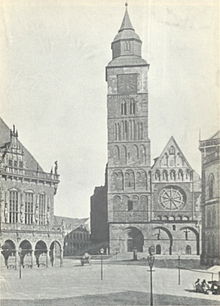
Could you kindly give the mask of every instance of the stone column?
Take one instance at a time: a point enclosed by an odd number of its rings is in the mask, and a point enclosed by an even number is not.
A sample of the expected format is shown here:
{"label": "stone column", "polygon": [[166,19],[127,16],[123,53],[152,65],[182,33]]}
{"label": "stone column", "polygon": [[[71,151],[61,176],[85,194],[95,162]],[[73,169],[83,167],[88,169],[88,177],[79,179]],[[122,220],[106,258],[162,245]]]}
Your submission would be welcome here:
{"label": "stone column", "polygon": [[18,251],[16,248],[15,255],[15,269],[17,270],[19,267],[20,261],[20,257],[18,253]]}
{"label": "stone column", "polygon": [[60,267],[64,266],[63,265],[63,250],[61,247],[60,258]]}
{"label": "stone column", "polygon": [[50,258],[49,254],[49,250],[47,250],[46,255],[46,265],[47,269],[49,266]]}
{"label": "stone column", "polygon": [[34,254],[34,250],[32,250],[31,255],[31,264],[33,269],[34,264],[34,260],[35,258]]}

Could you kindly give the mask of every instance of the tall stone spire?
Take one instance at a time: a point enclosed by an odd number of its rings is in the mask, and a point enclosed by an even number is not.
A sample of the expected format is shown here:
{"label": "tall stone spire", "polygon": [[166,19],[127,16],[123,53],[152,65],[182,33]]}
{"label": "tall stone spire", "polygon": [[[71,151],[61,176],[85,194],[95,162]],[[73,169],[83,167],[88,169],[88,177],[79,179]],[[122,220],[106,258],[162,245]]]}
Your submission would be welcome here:
{"label": "tall stone spire", "polygon": [[126,8],[124,17],[119,31],[120,32],[127,29],[128,30],[133,30],[134,32],[134,29],[131,23],[127,8],[127,3],[125,3]]}
{"label": "tall stone spire", "polygon": [[136,65],[147,65],[147,63],[141,56],[141,48],[142,42],[140,38],[133,28],[128,12],[127,3],[124,5],[126,6],[124,16],[120,28],[111,45],[112,53],[112,61],[107,66],[120,66],[127,65],[131,66]]}

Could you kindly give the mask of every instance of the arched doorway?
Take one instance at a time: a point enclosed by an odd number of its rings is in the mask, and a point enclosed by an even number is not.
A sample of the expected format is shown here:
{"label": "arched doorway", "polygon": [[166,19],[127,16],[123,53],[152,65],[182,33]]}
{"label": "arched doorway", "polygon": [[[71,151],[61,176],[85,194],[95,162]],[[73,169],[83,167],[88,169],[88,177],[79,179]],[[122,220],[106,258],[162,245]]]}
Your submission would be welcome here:
{"label": "arched doorway", "polygon": [[191,247],[192,246],[188,245],[187,244],[185,252],[187,256],[188,255],[191,255]]}
{"label": "arched doorway", "polygon": [[20,243],[19,247],[21,250],[20,256],[21,264],[23,267],[28,266],[26,267],[31,267],[33,266],[32,257],[32,248],[31,243],[27,240],[25,240]]}
{"label": "arched doorway", "polygon": [[157,244],[159,245],[156,245],[156,254],[159,254],[157,255],[161,254],[161,245]]}
{"label": "arched doorway", "polygon": [[37,242],[35,246],[35,253],[36,263],[37,267],[44,266],[48,266],[47,257],[47,246],[45,242],[41,240]]}
{"label": "arched doorway", "polygon": [[57,241],[53,241],[50,246],[50,253],[49,251],[50,258],[50,262],[52,266],[60,266],[61,268],[62,264],[62,260],[63,258],[62,249],[60,243]]}
{"label": "arched doorway", "polygon": [[[153,236],[156,241],[155,242],[158,246],[158,253],[159,251],[159,245],[160,247],[160,255],[163,249],[163,254],[167,254],[172,255],[173,239],[171,232],[166,228],[164,227],[160,227],[160,226],[153,229]],[[160,242],[160,244],[157,243]]]}
{"label": "arched doorway", "polygon": [[127,252],[132,252],[135,248],[137,251],[138,252],[143,252],[144,238],[142,232],[138,229],[134,227],[132,227],[127,229]]}
{"label": "arched doorway", "polygon": [[2,251],[1,252],[4,258],[5,264],[8,267],[6,268],[10,268],[12,266],[16,268],[16,248],[15,243],[11,240],[6,240],[3,245],[2,247]]}
{"label": "arched doorway", "polygon": [[187,227],[183,227],[179,230],[181,230],[185,241],[187,242],[188,240],[192,242],[190,242],[191,250],[191,254],[194,254],[199,255],[200,251],[199,240],[199,235],[198,231],[194,228],[193,227],[189,227],[185,226]]}

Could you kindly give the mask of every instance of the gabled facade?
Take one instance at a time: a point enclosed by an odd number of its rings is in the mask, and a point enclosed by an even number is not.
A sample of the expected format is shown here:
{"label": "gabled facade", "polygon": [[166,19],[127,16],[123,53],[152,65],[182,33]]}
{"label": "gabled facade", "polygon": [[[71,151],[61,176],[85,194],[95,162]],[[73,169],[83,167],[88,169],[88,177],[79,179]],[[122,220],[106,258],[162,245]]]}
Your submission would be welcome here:
{"label": "gabled facade", "polygon": [[44,258],[44,264],[48,266],[50,262],[53,263],[55,249],[59,250],[60,263],[62,262],[63,244],[63,237],[61,229],[54,229],[54,196],[56,193],[59,182],[59,176],[57,172],[57,162],[55,162],[54,170],[49,173],[44,172],[42,168],[26,148],[22,144],[18,138],[18,133],[13,125],[13,130],[10,130],[0,117],[0,188],[1,218],[0,239],[3,255],[7,264],[9,258],[12,263],[13,259],[15,268],[18,263],[18,251],[20,251],[22,263],[26,261],[27,255],[31,258],[31,266],[38,265],[41,258]]}
{"label": "gabled facade", "polygon": [[152,179],[153,201],[152,219],[155,220],[193,220],[198,220],[198,213],[200,209],[199,205],[200,189],[200,179],[198,174],[193,170],[173,137],[172,136],[158,159],[156,159],[152,169]]}
{"label": "gabled facade", "polygon": [[155,161],[152,170],[152,214],[151,219],[152,223],[158,223],[158,228],[157,233],[159,236],[156,246],[158,246],[157,252],[173,254],[172,253],[190,254],[199,255],[200,249],[200,223],[201,219],[200,214],[200,201],[201,195],[200,188],[200,180],[199,176],[191,167],[180,148],[173,137],[171,137],[161,154]]}

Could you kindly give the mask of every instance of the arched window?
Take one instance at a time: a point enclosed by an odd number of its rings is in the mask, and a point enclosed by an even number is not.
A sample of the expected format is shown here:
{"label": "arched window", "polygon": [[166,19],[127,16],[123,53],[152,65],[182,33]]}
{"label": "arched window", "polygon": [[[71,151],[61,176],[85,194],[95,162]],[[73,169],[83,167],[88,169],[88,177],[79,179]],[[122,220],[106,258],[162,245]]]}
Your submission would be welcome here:
{"label": "arched window", "polygon": [[169,150],[169,154],[172,155],[176,154],[175,153],[175,149],[174,146],[171,146]]}
{"label": "arched window", "polygon": [[130,41],[126,40],[125,42],[124,40],[124,50],[126,51],[130,51],[131,47],[131,45]]}
{"label": "arched window", "polygon": [[128,126],[128,122],[126,120],[125,123],[125,139],[128,140],[129,136]]}
{"label": "arched window", "polygon": [[163,172],[163,180],[168,181],[168,173],[165,169]]}
{"label": "arched window", "polygon": [[161,245],[157,244],[159,245],[156,245],[156,254],[159,254],[157,255],[161,254]]}
{"label": "arched window", "polygon": [[10,203],[9,208],[9,223],[17,223],[18,221],[18,191],[16,190],[11,190],[10,192],[9,205]]}
{"label": "arched window", "polygon": [[33,222],[33,194],[32,192],[28,192],[26,193],[25,194],[25,224],[32,224]]}
{"label": "arched window", "polygon": [[182,181],[183,181],[184,175],[183,174],[183,170],[181,169],[179,169],[178,174],[178,179]]}
{"label": "arched window", "polygon": [[174,181],[176,180],[176,174],[174,170],[171,170],[170,173],[170,179]]}
{"label": "arched window", "polygon": [[127,172],[126,170],[125,177],[125,187],[132,188],[134,189],[135,184],[134,173],[133,171],[129,170]]}
{"label": "arched window", "polygon": [[115,140],[118,140],[117,125],[115,122],[114,129],[114,136]]}
{"label": "arched window", "polygon": [[209,199],[212,199],[214,194],[214,175],[212,174],[209,175],[208,184],[208,193]]}
{"label": "arched window", "polygon": [[39,194],[39,224],[41,225],[45,225],[46,221],[46,198],[45,194]]}
{"label": "arched window", "polygon": [[146,149],[144,145],[141,145],[140,148],[140,159],[141,163],[146,163]]}
{"label": "arched window", "polygon": [[164,155],[163,161],[164,159],[164,161],[163,165],[166,166],[168,166],[168,155],[166,152]]}
{"label": "arched window", "polygon": [[124,100],[121,105],[121,115],[126,115],[127,114],[127,110],[126,101]]}
{"label": "arched window", "polygon": [[118,161],[120,158],[120,150],[118,146],[116,145],[115,144],[113,151],[114,161]]}
{"label": "arched window", "polygon": [[161,177],[160,175],[160,171],[158,170],[156,170],[155,175],[155,179],[158,181],[160,181]]}
{"label": "arched window", "polygon": [[185,250],[186,255],[191,255],[191,246],[189,245],[186,246],[186,252]]}
{"label": "arched window", "polygon": [[143,123],[141,121],[140,126],[140,139],[143,139]]}
{"label": "arched window", "polygon": [[116,124],[118,125],[118,140],[121,140],[121,128],[120,123]]}

